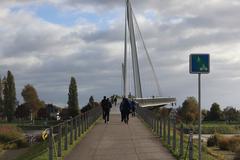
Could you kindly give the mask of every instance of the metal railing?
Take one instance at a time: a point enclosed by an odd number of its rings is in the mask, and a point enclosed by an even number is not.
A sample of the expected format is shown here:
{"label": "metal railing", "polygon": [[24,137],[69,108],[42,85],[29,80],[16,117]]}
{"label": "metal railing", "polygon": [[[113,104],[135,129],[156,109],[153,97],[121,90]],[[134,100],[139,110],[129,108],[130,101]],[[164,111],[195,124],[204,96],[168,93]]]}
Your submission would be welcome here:
{"label": "metal railing", "polygon": [[96,108],[92,109],[84,113],[82,113],[75,117],[71,119],[65,121],[55,126],[53,126],[49,128],[48,139],[49,144],[48,147],[49,156],[49,160],[53,160],[55,156],[57,158],[62,157],[62,151],[64,150],[68,150],[70,145],[71,145],[89,129],[89,127],[95,123],[100,116],[101,116],[102,112],[100,106]]}
{"label": "metal railing", "polygon": [[[191,131],[188,135],[184,135],[184,132],[183,123],[178,123],[177,125],[177,116],[170,117],[172,116],[160,117],[156,116],[156,114],[150,110],[146,108],[140,107],[136,107],[136,111],[138,115],[147,124],[152,130],[154,134],[158,136],[161,140],[175,156],[179,159],[184,159],[193,160],[193,135]],[[184,136],[185,136],[189,137],[184,142]]]}

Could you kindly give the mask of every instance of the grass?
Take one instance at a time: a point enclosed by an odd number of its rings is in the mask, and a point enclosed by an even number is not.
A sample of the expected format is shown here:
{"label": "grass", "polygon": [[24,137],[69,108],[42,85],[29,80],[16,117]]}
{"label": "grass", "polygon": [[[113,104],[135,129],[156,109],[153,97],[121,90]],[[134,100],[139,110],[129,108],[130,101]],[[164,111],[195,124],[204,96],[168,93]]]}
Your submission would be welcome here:
{"label": "grass", "polygon": [[[184,154],[182,158],[179,157],[180,149],[180,134],[177,130],[176,135],[176,150],[173,150],[172,146],[171,148],[173,137],[173,131],[171,128],[170,133],[170,135],[171,145],[168,145],[167,142],[167,135],[166,133],[166,138],[165,142],[162,136],[161,140],[162,144],[168,149],[175,158],[179,160],[184,158],[186,155],[186,159],[188,159],[189,153],[187,149],[188,140],[188,136],[186,135],[184,135]],[[205,160],[225,160],[222,155],[211,152],[212,151],[205,146],[207,145],[204,145],[202,151],[202,159]],[[193,159],[196,160],[198,159],[198,141],[194,139],[193,142]],[[151,129],[151,126],[147,123],[140,117],[139,118],[141,119],[145,126],[146,126]],[[155,132],[154,134],[158,135],[159,134]],[[166,126],[166,131],[167,129],[167,124]]]}
{"label": "grass", "polygon": [[[44,160],[48,159],[49,154],[48,149],[48,141],[45,141],[40,144],[37,144],[30,147],[27,152],[16,158],[15,160]],[[62,138],[62,158],[58,158],[57,155],[57,142],[54,143],[54,159],[57,160],[63,160],[76,146],[87,134],[94,126],[99,120],[99,119],[94,123],[93,123],[87,131],[80,135],[82,136],[78,137],[76,141],[73,140],[73,144],[72,145],[68,145],[68,150],[64,150],[64,138]],[[68,135],[68,141],[70,138],[70,132]],[[74,136],[73,137],[74,139]]]}
{"label": "grass", "polygon": [[[202,125],[202,133],[205,134],[212,134],[216,133],[225,134],[240,134],[240,124],[235,123],[233,124],[226,124],[225,122],[219,121],[221,122],[215,122],[217,123],[211,122],[204,122]],[[198,131],[198,125],[184,125],[185,131],[187,134],[189,128],[192,128],[197,135]]]}

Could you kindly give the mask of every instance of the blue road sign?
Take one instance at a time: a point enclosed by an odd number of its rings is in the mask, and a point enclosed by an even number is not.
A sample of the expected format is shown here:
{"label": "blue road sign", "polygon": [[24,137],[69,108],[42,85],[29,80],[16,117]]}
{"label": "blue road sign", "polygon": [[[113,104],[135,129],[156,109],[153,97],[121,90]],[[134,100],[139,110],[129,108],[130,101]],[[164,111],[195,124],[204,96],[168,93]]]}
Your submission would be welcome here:
{"label": "blue road sign", "polygon": [[210,58],[209,54],[191,54],[190,57],[190,61],[189,65],[190,73],[193,74],[208,74],[210,71]]}

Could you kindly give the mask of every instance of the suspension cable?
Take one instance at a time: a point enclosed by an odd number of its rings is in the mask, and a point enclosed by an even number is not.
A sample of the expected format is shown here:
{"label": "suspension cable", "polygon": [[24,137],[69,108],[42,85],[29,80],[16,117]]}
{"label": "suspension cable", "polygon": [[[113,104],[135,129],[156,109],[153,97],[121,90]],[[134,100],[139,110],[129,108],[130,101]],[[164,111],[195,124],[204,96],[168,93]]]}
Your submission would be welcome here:
{"label": "suspension cable", "polygon": [[140,30],[140,27],[139,26],[135,15],[133,11],[132,13],[134,18],[134,22],[136,23],[138,33],[139,33],[141,41],[142,41],[143,46],[145,50],[145,54],[146,53],[149,64],[150,64],[154,79],[155,83],[156,83],[157,89],[159,96],[161,96],[161,94],[159,82],[154,68],[153,64],[151,60],[151,58],[148,51],[144,40],[142,34]]}

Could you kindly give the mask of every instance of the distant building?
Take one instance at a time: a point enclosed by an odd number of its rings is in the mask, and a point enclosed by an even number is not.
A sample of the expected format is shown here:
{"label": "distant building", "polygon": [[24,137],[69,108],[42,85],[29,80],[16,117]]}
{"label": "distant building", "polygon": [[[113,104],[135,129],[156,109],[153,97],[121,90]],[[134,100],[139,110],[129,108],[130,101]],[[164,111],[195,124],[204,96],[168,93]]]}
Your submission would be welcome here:
{"label": "distant building", "polygon": [[46,104],[46,112],[48,116],[48,118],[58,120],[60,120],[60,116],[61,108],[53,105],[54,104]]}

